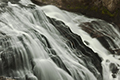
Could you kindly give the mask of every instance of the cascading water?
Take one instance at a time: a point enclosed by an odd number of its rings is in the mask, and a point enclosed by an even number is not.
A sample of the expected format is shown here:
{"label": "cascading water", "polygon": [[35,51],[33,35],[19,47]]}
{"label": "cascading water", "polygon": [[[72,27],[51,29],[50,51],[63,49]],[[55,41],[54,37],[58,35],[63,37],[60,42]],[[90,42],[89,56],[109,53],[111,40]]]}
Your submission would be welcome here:
{"label": "cascading water", "polygon": [[[97,36],[102,36],[107,34],[107,32],[111,33],[112,31],[116,34],[113,35],[118,37],[114,37],[104,38],[104,42],[105,40],[112,50],[114,45],[118,47],[119,49],[119,35],[120,33],[110,24],[101,20],[95,19],[89,19],[82,15],[79,15],[61,10],[54,6],[50,5],[41,7],[31,3],[29,0],[22,0],[18,2],[20,3],[13,4],[10,2],[6,3],[6,5],[2,5],[0,9],[1,10],[0,17],[0,76],[10,77],[15,79],[18,80],[111,80],[115,79],[116,80],[120,80],[120,76],[119,65],[120,65],[119,56],[113,57],[109,49],[103,47],[104,45],[99,42],[96,38],[92,38],[88,33],[90,31],[86,31],[85,28],[91,30],[92,32],[96,30],[100,27],[99,34],[96,33]],[[101,29],[101,26],[110,26],[109,29],[110,27],[111,32],[103,27]],[[106,30],[103,32],[100,32],[100,31],[101,30]],[[92,29],[90,25],[88,25],[88,23],[92,25]],[[115,43],[113,46],[112,43]],[[107,35],[111,35],[113,34],[109,34]]]}

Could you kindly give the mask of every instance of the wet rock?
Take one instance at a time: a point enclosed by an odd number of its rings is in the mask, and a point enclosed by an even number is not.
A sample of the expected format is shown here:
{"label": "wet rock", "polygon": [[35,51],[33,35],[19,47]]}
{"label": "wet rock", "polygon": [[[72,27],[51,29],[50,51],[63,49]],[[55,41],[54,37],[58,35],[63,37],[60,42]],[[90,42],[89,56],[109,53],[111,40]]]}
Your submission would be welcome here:
{"label": "wet rock", "polygon": [[9,2],[13,3],[17,3],[21,0],[0,0],[0,2],[4,2],[5,3]]}
{"label": "wet rock", "polygon": [[67,11],[79,12],[89,17],[93,17],[98,18],[105,20],[109,22],[114,22],[115,24],[120,25],[119,23],[120,21],[120,14],[119,16],[120,12],[120,8],[119,4],[120,6],[120,1],[118,0],[31,0],[32,2],[36,4],[41,5],[51,4],[56,6],[62,9],[69,10]]}
{"label": "wet rock", "polygon": [[116,78],[116,75],[114,74],[111,75],[113,76],[111,77]]}
{"label": "wet rock", "polygon": [[116,64],[115,63],[111,63],[109,67],[110,67],[110,71],[114,74],[117,74],[119,70]]}
{"label": "wet rock", "polygon": [[38,80],[37,77],[32,74],[27,74],[26,76],[26,80]]}
{"label": "wet rock", "polygon": [[91,44],[87,41],[83,41],[87,44],[85,45],[89,45]]}
{"label": "wet rock", "polygon": [[[117,45],[118,42],[119,44],[119,36],[112,25],[107,24],[105,21],[100,21],[102,20],[98,21],[86,22],[79,25],[81,27],[83,27],[81,28],[92,36],[90,37],[96,38],[100,41],[102,45],[112,53],[115,54],[119,55],[120,48],[118,43]],[[118,27],[119,26],[114,27],[119,30]]]}
{"label": "wet rock", "polygon": [[55,55],[57,56],[51,56],[51,58],[56,64],[58,66],[64,70],[70,75],[71,75],[71,74],[68,69],[67,69],[65,65],[59,56]]}
{"label": "wet rock", "polygon": [[[63,37],[69,40],[69,43],[67,44],[71,44],[69,45],[71,46],[67,45],[73,49],[76,49],[75,55],[77,56],[84,61],[85,61],[87,67],[95,76],[100,77],[100,75],[96,73],[96,69],[97,70],[102,74],[101,59],[94,51],[93,53],[93,50],[86,46],[83,42],[81,38],[81,37],[76,34],[75,34],[71,31],[69,27],[66,26],[63,22],[53,19],[52,19],[48,17],[48,18],[51,24],[52,23],[53,24]],[[91,65],[93,65],[96,67],[91,67]],[[99,77],[98,80],[101,80]],[[81,57],[79,57],[80,54]],[[82,55],[84,56],[81,56]]]}

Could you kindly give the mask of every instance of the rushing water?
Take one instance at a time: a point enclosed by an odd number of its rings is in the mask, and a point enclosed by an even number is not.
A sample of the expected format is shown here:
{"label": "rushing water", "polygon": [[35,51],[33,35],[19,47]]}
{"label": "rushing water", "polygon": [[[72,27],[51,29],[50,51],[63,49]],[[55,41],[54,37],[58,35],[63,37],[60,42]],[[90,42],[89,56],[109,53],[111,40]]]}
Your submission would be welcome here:
{"label": "rushing water", "polygon": [[[112,40],[117,43],[115,44],[119,47],[119,34],[120,34],[118,30],[116,30],[114,26],[108,23],[98,19],[91,19],[86,17],[82,15],[79,15],[58,9],[57,7],[50,5],[41,7],[31,3],[29,0],[22,0],[17,4],[12,4],[11,2],[7,2],[9,3],[3,7],[1,5],[0,11],[1,9],[0,16],[0,76],[10,77],[15,79],[18,80],[120,80],[120,76],[119,65],[120,65],[119,56],[113,57],[113,56],[110,51],[103,47],[103,46],[96,38],[92,38],[88,33],[83,30],[82,31],[81,25],[86,22],[92,23],[90,22],[95,21],[96,21],[103,26],[105,26],[109,25],[111,29],[115,32],[114,36],[118,36],[117,38],[113,39]],[[111,43],[108,45],[112,45]]]}

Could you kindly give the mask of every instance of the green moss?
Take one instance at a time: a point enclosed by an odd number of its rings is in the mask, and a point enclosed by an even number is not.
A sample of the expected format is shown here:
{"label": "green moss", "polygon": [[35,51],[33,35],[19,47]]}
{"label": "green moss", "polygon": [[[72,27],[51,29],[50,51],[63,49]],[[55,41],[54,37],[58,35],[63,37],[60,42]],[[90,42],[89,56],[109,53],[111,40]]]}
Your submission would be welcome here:
{"label": "green moss", "polygon": [[103,7],[100,9],[102,10],[102,14],[104,14],[108,15],[112,17],[114,17],[117,12],[112,13],[105,8]]}
{"label": "green moss", "polygon": [[109,11],[104,7],[99,8],[95,6],[91,6],[93,7],[90,7],[90,10],[98,12],[96,11],[98,11],[105,15],[105,14],[109,16],[114,17],[115,15],[115,13],[112,13]]}
{"label": "green moss", "polygon": [[113,13],[112,13],[104,7],[98,8],[97,6],[93,6],[79,5],[75,6],[67,5],[66,8],[70,10],[88,10],[92,11],[99,12],[104,15],[107,15],[111,17],[115,17],[116,15],[116,14],[120,16],[120,11],[118,10],[117,10]]}
{"label": "green moss", "polygon": [[118,11],[116,11],[113,13],[112,13],[104,7],[99,8],[95,6],[91,6],[93,7],[90,7],[90,10],[98,12],[96,11],[98,11],[105,15],[107,15],[111,17],[113,17],[117,14],[115,13],[118,13]]}
{"label": "green moss", "polygon": [[97,12],[98,11],[98,7],[94,6],[93,6],[89,9],[93,10]]}
{"label": "green moss", "polygon": [[83,7],[86,9],[88,9],[88,6]]}

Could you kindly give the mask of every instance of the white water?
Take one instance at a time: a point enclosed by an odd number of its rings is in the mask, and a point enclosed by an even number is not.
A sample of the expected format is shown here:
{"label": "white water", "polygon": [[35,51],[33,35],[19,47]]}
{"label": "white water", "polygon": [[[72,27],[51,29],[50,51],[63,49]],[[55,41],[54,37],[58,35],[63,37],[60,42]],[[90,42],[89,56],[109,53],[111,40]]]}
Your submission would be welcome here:
{"label": "white water", "polygon": [[[78,15],[76,14],[63,11],[51,5],[42,7],[37,6],[33,9],[29,8],[22,8],[17,5],[12,5],[14,4],[9,3],[8,8],[5,8],[5,12],[1,13],[0,18],[0,31],[1,33],[5,33],[7,35],[0,35],[1,43],[2,41],[1,48],[0,46],[1,50],[0,56],[1,54],[0,63],[1,71],[0,75],[14,78],[18,80],[29,80],[27,79],[34,80],[97,80],[96,76],[94,76],[92,72],[88,69],[83,60],[77,57],[73,52],[67,45],[65,42],[68,40],[62,36],[57,30],[48,20],[45,15],[45,14],[53,18],[63,21],[65,24],[69,26],[72,31],[73,32],[81,36],[83,41],[85,40],[86,41],[90,43],[90,45],[86,45],[91,48],[93,48],[91,49],[99,54],[99,56],[104,60],[101,64],[103,68],[103,80],[114,80],[111,75],[111,73],[109,69],[109,65],[111,62],[115,63],[119,64],[120,62],[120,61],[111,56],[109,51],[104,48],[95,38],[92,38],[77,25],[81,24],[83,22],[89,22],[98,19],[91,19],[87,18],[82,15]],[[69,74],[63,69],[59,67],[55,64],[51,58],[52,57],[56,57],[56,59],[58,55],[60,59],[61,59],[65,66],[68,70],[71,73]],[[22,0],[20,3],[26,5],[30,2],[29,1],[25,2],[27,1]],[[56,53],[56,55],[53,55],[51,50],[54,50]],[[6,71],[6,67],[4,70],[4,65],[7,65],[8,71]],[[119,76],[117,76],[116,80],[120,80]],[[97,74],[101,74],[100,73],[95,69]],[[48,41],[51,47],[50,48],[47,42]],[[2,56],[5,56],[5,59],[2,58]],[[109,60],[110,62],[106,62],[106,60]],[[14,51],[11,54],[10,51]],[[119,71],[117,75],[119,75],[120,73]],[[9,51],[9,48],[13,48],[11,49]],[[47,40],[44,38],[45,36]],[[5,63],[1,63],[5,61]],[[43,10],[45,13],[44,15]]]}
{"label": "white water", "polygon": [[[51,17],[62,21],[65,22],[66,26],[67,24],[73,32],[81,36],[83,41],[87,41],[90,45],[87,45],[95,51],[95,52],[99,54],[99,55],[103,60],[103,62],[101,64],[103,68],[103,80],[114,80],[111,76],[111,73],[109,69],[109,65],[111,62],[114,63],[120,64],[120,61],[112,56],[109,51],[105,49],[97,39],[93,38],[90,37],[88,33],[87,33],[82,30],[81,29],[78,25],[84,22],[98,21],[97,20],[99,21],[99,19],[91,19],[86,17],[82,15],[76,15],[78,14],[68,12],[61,10],[54,6],[50,5],[42,7],[42,9],[45,13],[46,15]],[[120,33],[110,24],[113,30],[119,35],[120,35]],[[118,76],[115,80],[120,80],[119,73],[120,75],[120,72],[118,72]],[[108,63],[105,61],[107,60],[111,61]]]}

